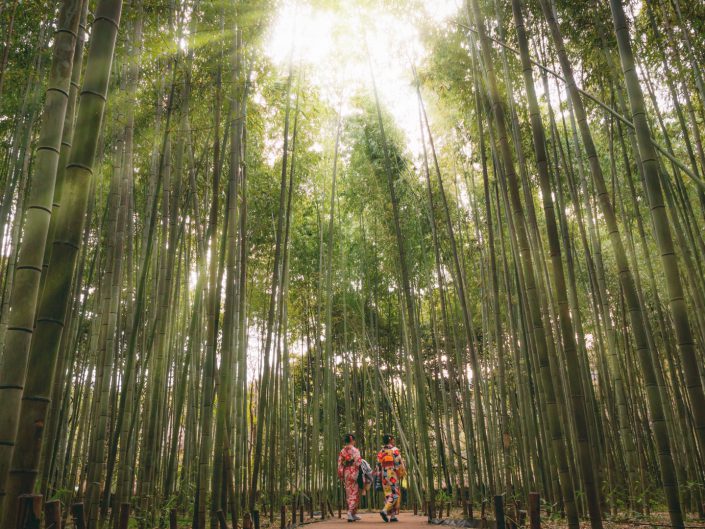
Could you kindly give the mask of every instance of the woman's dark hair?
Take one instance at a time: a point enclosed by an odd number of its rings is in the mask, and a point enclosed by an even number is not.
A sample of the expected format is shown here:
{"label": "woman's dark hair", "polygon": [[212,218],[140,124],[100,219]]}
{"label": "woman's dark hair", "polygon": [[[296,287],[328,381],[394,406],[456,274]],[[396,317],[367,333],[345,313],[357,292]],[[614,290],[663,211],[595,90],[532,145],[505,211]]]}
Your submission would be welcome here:
{"label": "woman's dark hair", "polygon": [[346,444],[350,443],[353,440],[355,440],[355,436],[351,433],[348,433],[343,436],[343,442]]}
{"label": "woman's dark hair", "polygon": [[394,439],[393,435],[389,434],[384,434],[382,438],[383,444],[385,444],[385,445],[390,443],[390,441]]}

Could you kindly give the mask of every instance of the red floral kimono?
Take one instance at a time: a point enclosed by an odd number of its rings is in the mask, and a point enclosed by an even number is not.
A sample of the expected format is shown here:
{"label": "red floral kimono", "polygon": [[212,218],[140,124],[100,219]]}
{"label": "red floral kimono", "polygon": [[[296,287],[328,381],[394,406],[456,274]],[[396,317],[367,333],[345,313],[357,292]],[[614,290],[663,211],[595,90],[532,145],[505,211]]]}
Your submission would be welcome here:
{"label": "red floral kimono", "polygon": [[361,459],[360,453],[358,449],[351,445],[346,445],[341,451],[338,458],[338,477],[343,481],[346,493],[348,507],[349,513],[355,515],[359,501],[359,488],[357,480]]}

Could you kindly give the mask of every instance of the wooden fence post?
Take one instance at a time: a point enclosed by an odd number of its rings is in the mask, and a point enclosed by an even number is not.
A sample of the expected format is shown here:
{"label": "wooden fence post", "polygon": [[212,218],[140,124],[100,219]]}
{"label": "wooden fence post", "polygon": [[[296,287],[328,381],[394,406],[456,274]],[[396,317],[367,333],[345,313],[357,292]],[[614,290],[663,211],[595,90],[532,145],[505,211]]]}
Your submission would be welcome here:
{"label": "wooden fence post", "polygon": [[16,528],[19,529],[39,529],[40,527],[41,512],[42,506],[42,495],[24,494],[18,497],[17,509]]}
{"label": "wooden fence post", "polygon": [[61,503],[59,499],[54,499],[45,503],[44,508],[45,519],[44,521],[45,529],[61,529],[62,518],[61,513]]}
{"label": "wooden fence post", "polygon": [[505,529],[506,526],[505,519],[504,505],[503,496],[499,495],[494,496],[494,501],[496,524],[496,529]]}
{"label": "wooden fence post", "polygon": [[541,525],[540,518],[540,494],[537,492],[529,492],[529,511],[530,529],[540,529]]}

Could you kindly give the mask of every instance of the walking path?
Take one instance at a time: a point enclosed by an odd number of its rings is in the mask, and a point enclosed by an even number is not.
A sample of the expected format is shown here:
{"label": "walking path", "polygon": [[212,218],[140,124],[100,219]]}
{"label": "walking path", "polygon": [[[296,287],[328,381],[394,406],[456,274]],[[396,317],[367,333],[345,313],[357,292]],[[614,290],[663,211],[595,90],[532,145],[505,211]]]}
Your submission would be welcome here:
{"label": "walking path", "polygon": [[396,523],[385,523],[381,518],[378,512],[357,512],[362,519],[354,524],[348,522],[344,512],[342,518],[330,518],[315,524],[315,529],[347,529],[351,528],[358,529],[421,529],[421,527],[428,527],[427,517],[419,515],[415,516],[411,513],[401,512],[398,517],[400,522]]}

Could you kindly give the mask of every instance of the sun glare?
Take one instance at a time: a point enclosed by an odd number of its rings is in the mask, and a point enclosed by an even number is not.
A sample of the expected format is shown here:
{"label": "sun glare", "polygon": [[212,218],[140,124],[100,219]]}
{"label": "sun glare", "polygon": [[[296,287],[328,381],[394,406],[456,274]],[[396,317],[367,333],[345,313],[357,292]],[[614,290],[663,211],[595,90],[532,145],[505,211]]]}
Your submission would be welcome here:
{"label": "sun glare", "polygon": [[355,111],[351,104],[351,98],[359,92],[371,90],[370,62],[373,69],[381,102],[394,118],[407,137],[409,149],[415,154],[420,153],[419,127],[416,95],[412,82],[411,63],[417,63],[425,57],[426,52],[421,43],[418,20],[441,25],[458,10],[457,0],[436,0],[421,13],[396,14],[377,6],[359,6],[356,2],[342,3],[334,9],[321,8],[302,1],[284,0],[270,28],[265,51],[272,61],[284,69],[292,56],[294,63],[305,66],[307,82],[315,85],[329,104],[336,106],[340,103],[343,115],[349,115]]}

